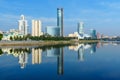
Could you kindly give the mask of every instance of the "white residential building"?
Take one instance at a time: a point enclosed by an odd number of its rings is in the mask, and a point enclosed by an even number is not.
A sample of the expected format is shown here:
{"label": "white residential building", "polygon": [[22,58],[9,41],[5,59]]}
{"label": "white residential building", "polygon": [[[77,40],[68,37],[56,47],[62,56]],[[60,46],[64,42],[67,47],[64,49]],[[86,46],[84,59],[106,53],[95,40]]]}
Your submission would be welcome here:
{"label": "white residential building", "polygon": [[32,20],[32,36],[38,36],[43,35],[41,28],[42,24],[40,20]]}
{"label": "white residential building", "polygon": [[27,31],[28,27],[27,20],[25,20],[25,16],[23,15],[21,15],[19,22],[18,20],[19,24],[19,33],[25,35],[29,34],[28,33],[28,29]]}

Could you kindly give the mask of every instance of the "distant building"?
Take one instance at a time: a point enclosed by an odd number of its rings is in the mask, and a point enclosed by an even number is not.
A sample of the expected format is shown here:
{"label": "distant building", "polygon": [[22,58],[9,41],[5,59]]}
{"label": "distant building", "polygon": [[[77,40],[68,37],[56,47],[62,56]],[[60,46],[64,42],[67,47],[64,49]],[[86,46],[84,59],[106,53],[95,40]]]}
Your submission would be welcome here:
{"label": "distant building", "polygon": [[77,32],[72,33],[74,34],[70,34],[67,36],[72,37],[77,37],[78,39],[82,39],[89,38],[91,36],[89,35],[84,33],[84,24],[85,23],[82,22],[78,23],[78,25]]}
{"label": "distant building", "polygon": [[101,39],[101,37],[100,33],[97,33],[97,39]]}
{"label": "distant building", "polygon": [[68,37],[78,37],[78,32],[73,32],[75,33],[68,34]]}
{"label": "distant building", "polygon": [[3,33],[3,37],[2,40],[12,40],[9,38],[12,38],[14,40],[15,37],[19,37],[17,38],[21,37],[21,39],[24,35],[19,33],[19,31],[14,29],[10,29],[10,31],[6,32]]}
{"label": "distant building", "polygon": [[27,20],[25,20],[25,16],[23,15],[21,15],[19,22],[18,20],[19,24],[18,27],[19,25],[19,33],[25,35],[29,34],[28,33],[28,29],[27,31],[28,27]]}
{"label": "distant building", "polygon": [[77,37],[79,39],[89,38],[91,36],[87,34],[79,34],[78,32],[74,32],[74,33],[68,35],[68,37]]}
{"label": "distant building", "polygon": [[79,22],[78,25],[78,33],[80,34],[84,34],[84,23],[83,22]]}
{"label": "distant building", "polygon": [[39,36],[43,35],[41,28],[42,24],[40,20],[32,20],[32,36]]}
{"label": "distant building", "polygon": [[90,32],[91,35],[92,40],[93,39],[97,39],[96,30],[95,29],[91,29],[91,34]]}
{"label": "distant building", "polygon": [[57,27],[61,28],[60,29],[59,34],[60,32],[59,36],[63,36],[63,8],[57,8]]}
{"label": "distant building", "polygon": [[59,36],[60,34],[60,28],[58,27],[51,26],[47,26],[46,30],[47,34],[51,35],[52,36]]}

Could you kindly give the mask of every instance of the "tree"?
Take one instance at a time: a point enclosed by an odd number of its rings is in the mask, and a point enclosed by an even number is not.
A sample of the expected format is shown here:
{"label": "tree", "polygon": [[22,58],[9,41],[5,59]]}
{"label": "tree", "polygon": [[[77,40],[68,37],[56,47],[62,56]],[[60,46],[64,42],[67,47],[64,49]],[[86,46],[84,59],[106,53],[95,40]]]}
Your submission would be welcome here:
{"label": "tree", "polygon": [[2,40],[3,36],[3,34],[0,34],[0,40]]}
{"label": "tree", "polygon": [[13,38],[14,37],[10,36],[10,40],[13,40]]}
{"label": "tree", "polygon": [[2,49],[0,49],[0,55],[4,54],[3,53]]}

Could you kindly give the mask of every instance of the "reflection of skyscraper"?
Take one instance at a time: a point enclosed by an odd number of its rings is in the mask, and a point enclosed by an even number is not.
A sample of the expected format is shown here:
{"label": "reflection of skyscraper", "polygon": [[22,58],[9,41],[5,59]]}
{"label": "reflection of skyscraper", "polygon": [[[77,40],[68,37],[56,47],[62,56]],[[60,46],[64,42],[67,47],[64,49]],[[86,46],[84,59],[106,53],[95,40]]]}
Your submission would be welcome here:
{"label": "reflection of skyscraper", "polygon": [[27,19],[26,21],[24,15],[21,15],[21,17],[19,21],[19,30],[20,34],[27,35],[28,34],[27,29],[28,29],[27,26],[28,28]]}
{"label": "reflection of skyscraper", "polygon": [[93,43],[92,45],[91,43],[91,54],[96,52],[96,49],[97,43]]}
{"label": "reflection of skyscraper", "polygon": [[63,50],[64,52],[63,48],[52,48],[49,50],[47,50],[47,57],[57,57],[57,67],[58,75],[62,75],[63,73],[64,66],[63,61]]}
{"label": "reflection of skyscraper", "polygon": [[63,48],[60,48],[60,53],[57,59],[58,67],[58,74],[61,75],[62,75],[64,70],[63,71],[64,65],[63,61],[64,63],[63,58],[63,52],[64,52]]}
{"label": "reflection of skyscraper", "polygon": [[84,47],[80,47],[78,50],[78,60],[83,61],[84,61]]}
{"label": "reflection of skyscraper", "polygon": [[21,68],[24,68],[26,65],[28,57],[28,54],[27,53],[23,53],[19,55],[19,61]]}
{"label": "reflection of skyscraper", "polygon": [[57,25],[60,29],[60,36],[63,36],[63,8],[57,8]]}
{"label": "reflection of skyscraper", "polygon": [[49,50],[48,48],[47,53],[47,57],[55,57],[59,56],[60,52],[60,49],[58,48],[52,48]]}
{"label": "reflection of skyscraper", "polygon": [[34,49],[33,47],[32,52],[32,64],[40,64],[42,61],[42,50],[38,49]]}

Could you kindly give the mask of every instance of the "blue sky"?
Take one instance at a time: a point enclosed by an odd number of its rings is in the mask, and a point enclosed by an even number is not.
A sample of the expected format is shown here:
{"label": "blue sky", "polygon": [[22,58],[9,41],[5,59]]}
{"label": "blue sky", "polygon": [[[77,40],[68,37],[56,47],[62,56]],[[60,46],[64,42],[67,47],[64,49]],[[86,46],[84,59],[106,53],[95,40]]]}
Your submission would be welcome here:
{"label": "blue sky", "polygon": [[57,8],[60,7],[64,8],[64,33],[66,34],[71,33],[77,31],[77,23],[81,21],[83,21],[85,24],[85,32],[88,33],[89,33],[91,28],[98,30],[96,31],[106,35],[120,35],[120,0],[0,0],[0,30],[6,31],[13,28],[18,29],[18,21],[20,17],[21,14],[25,15],[29,23],[29,29],[31,29],[31,20],[34,19],[39,19],[41,20],[43,25],[42,27],[43,31],[45,31],[45,27],[48,26],[56,26],[56,16]]}

